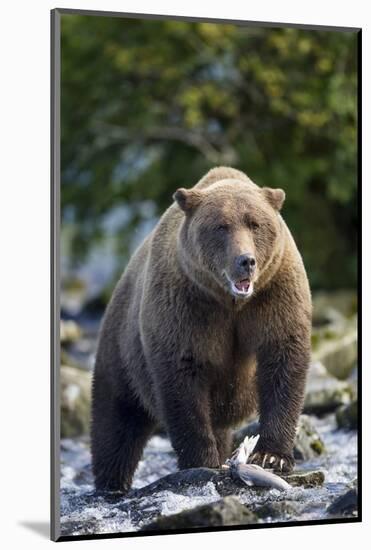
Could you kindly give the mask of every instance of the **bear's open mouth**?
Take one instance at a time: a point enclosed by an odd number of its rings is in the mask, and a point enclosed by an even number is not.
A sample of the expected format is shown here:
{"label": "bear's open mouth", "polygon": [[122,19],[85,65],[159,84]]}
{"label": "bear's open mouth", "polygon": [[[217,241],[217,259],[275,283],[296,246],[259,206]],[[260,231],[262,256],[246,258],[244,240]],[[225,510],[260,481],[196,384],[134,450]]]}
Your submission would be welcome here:
{"label": "bear's open mouth", "polygon": [[246,293],[248,292],[250,285],[250,281],[247,279],[242,279],[244,280],[236,281],[234,284],[238,291]]}
{"label": "bear's open mouth", "polygon": [[234,281],[230,281],[232,293],[235,295],[243,297],[247,297],[251,295],[253,291],[253,284],[250,280],[246,279],[241,279],[243,280]]}
{"label": "bear's open mouth", "polygon": [[244,297],[248,297],[252,295],[253,291],[253,282],[247,278],[234,281],[229,277],[224,269],[223,273],[229,283],[231,292],[234,296]]}

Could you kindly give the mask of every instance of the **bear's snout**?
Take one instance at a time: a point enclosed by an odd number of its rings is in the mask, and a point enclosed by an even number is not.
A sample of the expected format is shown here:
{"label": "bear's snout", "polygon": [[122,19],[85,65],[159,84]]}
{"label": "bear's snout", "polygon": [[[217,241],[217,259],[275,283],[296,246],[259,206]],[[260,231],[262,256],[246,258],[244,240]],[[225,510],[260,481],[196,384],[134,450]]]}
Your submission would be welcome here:
{"label": "bear's snout", "polygon": [[246,253],[240,255],[235,258],[235,267],[236,271],[241,275],[245,275],[251,277],[255,270],[256,265],[256,261],[254,256],[250,253]]}
{"label": "bear's snout", "polygon": [[228,274],[226,269],[222,271],[225,278],[226,278],[229,284],[230,290],[234,296],[243,297],[245,298],[251,296],[253,292],[253,284],[256,277],[256,260],[254,254],[250,252],[246,253],[240,254],[233,258],[231,267]]}

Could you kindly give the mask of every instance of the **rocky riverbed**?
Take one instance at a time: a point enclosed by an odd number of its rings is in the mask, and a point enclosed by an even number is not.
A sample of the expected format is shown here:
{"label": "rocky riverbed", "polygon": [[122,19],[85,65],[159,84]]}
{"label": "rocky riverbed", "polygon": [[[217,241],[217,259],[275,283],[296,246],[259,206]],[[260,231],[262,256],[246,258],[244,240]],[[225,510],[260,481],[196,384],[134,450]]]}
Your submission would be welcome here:
{"label": "rocky riverbed", "polygon": [[336,500],[350,491],[356,491],[357,465],[357,435],[355,430],[338,429],[334,414],[311,421],[323,445],[323,452],[319,455],[313,452],[311,458],[298,462],[297,469],[300,475],[293,475],[286,478],[294,488],[283,492],[273,489],[250,488],[232,480],[227,471],[204,476],[192,471],[187,478],[177,475],[161,480],[166,476],[177,471],[175,455],[167,438],[157,435],[149,441],[136,473],[132,492],[126,497],[114,494],[99,495],[94,490],[88,441],[86,437],[63,439],[61,447],[61,526],[63,535],[124,532],[145,529],[171,529],[202,526],[202,515],[213,517],[212,511],[216,504],[224,508],[224,515],[216,512],[210,525],[220,524],[252,523],[323,519],[330,517],[354,517],[357,513],[356,502],[344,509],[336,507]]}
{"label": "rocky riverbed", "polygon": [[[62,430],[61,451],[61,489],[60,494],[62,535],[69,535],[181,529],[219,525],[251,524],[357,516],[357,348],[356,303],[353,294],[330,296],[323,294],[316,297],[313,333],[313,361],[309,373],[304,410],[304,414],[301,418],[295,444],[296,469],[293,475],[286,478],[292,488],[286,491],[249,487],[231,478],[229,471],[197,469],[178,473],[175,454],[165,434],[154,435],[148,443],[135,475],[132,491],[126,496],[112,493],[100,494],[94,492],[88,434],[90,411],[90,394],[91,372],[96,346],[99,317],[66,315],[61,325],[62,354],[61,376]],[[252,435],[260,430],[257,422],[251,421],[235,431],[235,446],[247,435]]]}

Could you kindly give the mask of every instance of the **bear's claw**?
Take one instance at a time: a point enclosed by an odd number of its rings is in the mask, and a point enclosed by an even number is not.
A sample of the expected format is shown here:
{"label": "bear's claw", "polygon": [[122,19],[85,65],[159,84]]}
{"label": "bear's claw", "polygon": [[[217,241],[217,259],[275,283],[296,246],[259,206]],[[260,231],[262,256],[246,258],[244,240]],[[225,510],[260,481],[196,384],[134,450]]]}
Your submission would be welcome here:
{"label": "bear's claw", "polygon": [[248,462],[254,464],[260,465],[264,468],[272,469],[276,472],[285,473],[291,472],[294,466],[294,462],[293,458],[287,455],[282,455],[278,453],[264,452],[259,451],[252,454],[249,458]]}

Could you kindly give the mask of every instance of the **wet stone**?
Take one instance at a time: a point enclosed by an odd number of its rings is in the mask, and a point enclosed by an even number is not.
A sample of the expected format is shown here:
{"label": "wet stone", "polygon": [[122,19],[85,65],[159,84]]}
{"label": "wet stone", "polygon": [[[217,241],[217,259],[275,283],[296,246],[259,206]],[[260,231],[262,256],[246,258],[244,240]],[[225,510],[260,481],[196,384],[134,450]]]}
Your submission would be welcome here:
{"label": "wet stone", "polygon": [[256,515],[245,506],[234,496],[229,496],[210,504],[199,506],[190,510],[185,510],[177,514],[167,516],[159,517],[154,521],[146,525],[141,529],[146,531],[157,530],[165,530],[210,527],[211,526],[226,526],[250,524],[257,523],[258,519]]}
{"label": "wet stone", "polygon": [[243,481],[233,478],[229,470],[221,469],[199,468],[190,468],[192,469],[183,470],[172,473],[142,488],[130,492],[128,496],[136,498],[146,496],[165,491],[170,491],[176,494],[188,494],[189,490],[200,488],[211,482],[220,496],[227,496],[241,492],[255,490],[259,490],[259,488],[249,488]]}
{"label": "wet stone", "polygon": [[321,470],[314,470],[312,471],[295,471],[288,475],[282,476],[291,486],[296,487],[303,487],[307,488],[319,486],[323,485],[325,478],[325,473]]}
{"label": "wet stone", "polygon": [[61,387],[61,437],[72,437],[89,433],[90,421],[91,393],[91,375],[81,369],[69,366],[62,365],[60,373]]}
{"label": "wet stone", "polygon": [[336,412],[336,418],[337,424],[339,428],[348,429],[357,429],[358,423],[358,402],[357,400],[347,405],[343,406],[339,408]]}
{"label": "wet stone", "polygon": [[261,519],[267,521],[271,520],[275,521],[279,521],[283,519],[288,520],[296,517],[300,511],[300,506],[296,503],[288,501],[277,501],[275,502],[269,502],[263,505],[256,508],[254,513]]}
{"label": "wet stone", "polygon": [[321,330],[317,335],[314,331],[313,338],[317,338],[314,342],[313,359],[322,363],[330,374],[339,379],[344,380],[348,377],[352,370],[357,359],[357,328],[355,322],[348,322],[340,327],[336,326],[332,329]]}
{"label": "wet stone", "polygon": [[341,406],[349,404],[353,401],[355,392],[353,384],[347,381],[341,381],[330,375],[326,369],[321,363],[317,362],[312,364],[309,370],[306,389],[306,393],[304,405],[304,413],[322,415],[334,411]]}
{"label": "wet stone", "polygon": [[81,338],[82,334],[81,328],[79,326],[75,321],[71,320],[60,320],[60,341],[64,344],[78,341]]}
{"label": "wet stone", "polygon": [[276,489],[249,487],[239,480],[232,479],[228,470],[200,468],[181,472],[177,471],[176,457],[168,439],[157,435],[151,438],[147,445],[134,477],[133,488],[129,494],[113,493],[98,494],[94,489],[89,442],[88,437],[64,438],[61,445],[61,534],[70,535],[108,533],[122,533],[139,530],[157,521],[159,517],[170,517],[201,506],[209,506],[231,495],[258,518],[254,521],[261,523],[276,521],[317,520],[328,516],[327,509],[332,501],[356,486],[350,485],[357,473],[357,431],[338,430],[334,414],[322,418],[311,417],[311,422],[326,446],[327,452],[302,462],[286,481],[295,486],[285,492]]}
{"label": "wet stone", "polygon": [[335,517],[356,517],[358,513],[358,491],[356,487],[347,491],[335,500],[327,509],[328,515]]}

